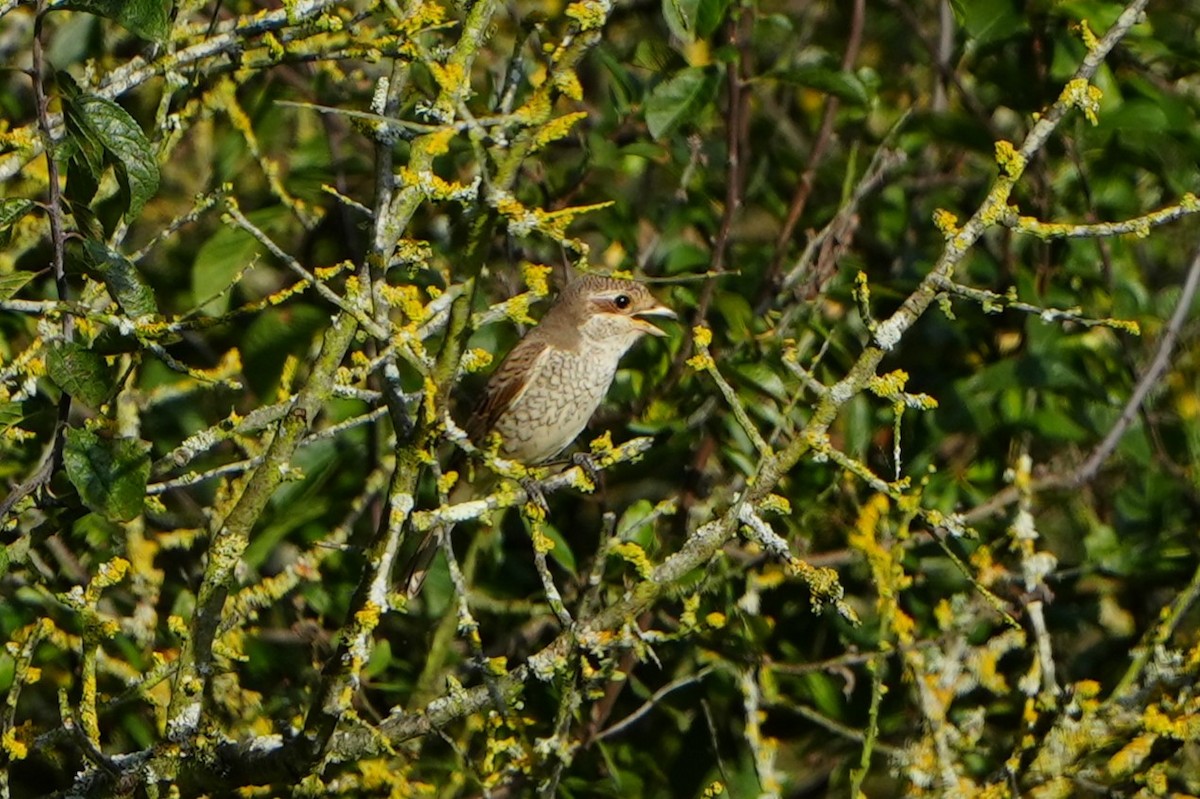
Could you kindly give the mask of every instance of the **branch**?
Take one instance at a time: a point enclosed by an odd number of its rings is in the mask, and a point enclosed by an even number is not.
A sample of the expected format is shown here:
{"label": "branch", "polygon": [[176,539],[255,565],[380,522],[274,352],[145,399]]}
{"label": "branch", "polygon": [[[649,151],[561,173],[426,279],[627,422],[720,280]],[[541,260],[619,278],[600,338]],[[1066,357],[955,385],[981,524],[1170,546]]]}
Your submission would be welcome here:
{"label": "branch", "polygon": [[[1149,393],[1157,384],[1168,366],[1181,329],[1190,314],[1192,303],[1200,286],[1200,248],[1198,248],[1189,268],[1180,297],[1160,340],[1154,356],[1122,410],[1117,420],[1101,442],[1079,468],[1068,474],[1052,475],[1034,480],[1029,489],[1034,493],[1055,489],[1080,487],[1094,479],[1100,468],[1111,455],[1138,414]],[[999,511],[1021,498],[1016,486],[1010,486],[964,515],[967,521],[983,519]]]}

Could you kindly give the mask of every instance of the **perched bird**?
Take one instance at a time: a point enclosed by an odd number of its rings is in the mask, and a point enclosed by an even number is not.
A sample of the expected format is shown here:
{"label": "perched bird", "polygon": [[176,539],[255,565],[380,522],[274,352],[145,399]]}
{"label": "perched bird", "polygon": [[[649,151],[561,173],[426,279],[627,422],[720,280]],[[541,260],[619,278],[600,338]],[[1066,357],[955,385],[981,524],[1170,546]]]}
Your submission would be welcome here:
{"label": "perched bird", "polygon": [[[500,436],[499,454],[529,466],[544,463],[565,450],[583,430],[610,387],[621,358],[642,335],[665,336],[664,332],[647,319],[654,317],[676,318],[674,312],[658,302],[644,285],[633,281],[600,275],[586,275],[575,279],[560,293],[539,324],[530,330],[514,347],[491,376],[480,399],[464,427],[473,443],[484,449],[493,432]],[[437,537],[431,530],[411,560],[406,579],[406,594],[411,597],[418,591],[435,552]]]}
{"label": "perched bird", "polygon": [[465,428],[472,441],[482,446],[493,431],[501,438],[500,454],[530,466],[547,461],[565,450],[582,431],[609,389],[621,357],[645,334],[662,336],[666,333],[648,321],[647,317],[676,317],[672,311],[659,303],[644,285],[632,281],[590,274],[570,283],[539,323],[516,345],[492,375]]}

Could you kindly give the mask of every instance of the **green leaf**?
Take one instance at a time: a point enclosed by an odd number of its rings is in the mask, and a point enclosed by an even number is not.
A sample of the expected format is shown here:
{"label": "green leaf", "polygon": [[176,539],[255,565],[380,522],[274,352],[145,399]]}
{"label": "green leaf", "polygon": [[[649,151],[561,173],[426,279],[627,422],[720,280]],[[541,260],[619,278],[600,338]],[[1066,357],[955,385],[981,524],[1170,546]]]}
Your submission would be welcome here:
{"label": "green leaf", "polygon": [[681,67],[685,65],[677,52],[661,41],[650,39],[644,39],[638,42],[633,55],[632,64],[636,67],[658,73],[677,67]]}
{"label": "green leaf", "polygon": [[302,355],[308,351],[314,336],[328,324],[328,315],[315,306],[298,305],[290,308],[275,308],[263,313],[248,326],[243,335],[243,356],[244,370],[249,388],[256,392],[274,391],[282,374],[283,362],[288,354]]}
{"label": "green leaf", "polygon": [[36,206],[31,200],[20,198],[0,199],[0,247],[7,246],[11,239],[11,227]]}
{"label": "green leaf", "polygon": [[686,44],[690,44],[698,38],[708,38],[713,34],[724,20],[729,4],[729,0],[662,0],[662,14],[673,36]]}
{"label": "green leaf", "polygon": [[99,408],[113,393],[114,378],[111,370],[102,356],[77,342],[65,342],[50,348],[47,359],[47,369],[49,377],[63,391],[93,408]]}
{"label": "green leaf", "polygon": [[106,164],[113,165],[121,190],[128,198],[124,214],[128,218],[136,217],[157,191],[160,176],[153,147],[133,118],[117,103],[97,95],[84,93],[67,72],[59,71],[55,76],[61,91],[65,125],[67,132],[63,146],[68,155],[67,185],[65,195],[82,227],[89,228],[90,204],[96,192]]}
{"label": "green leaf", "polygon": [[[0,301],[10,299],[35,276],[35,273],[29,272],[15,272],[7,275],[0,275]],[[0,241],[0,247],[6,242]]]}
{"label": "green leaf", "polygon": [[6,198],[0,200],[0,227],[6,227],[12,225],[35,207],[35,203],[30,200],[21,198]]}
{"label": "green leaf", "polygon": [[158,310],[153,291],[132,261],[100,242],[85,240],[83,245],[88,264],[99,273],[104,282],[109,293],[127,315],[134,319],[157,314]]}
{"label": "green leaf", "polygon": [[18,424],[25,418],[22,404],[18,402],[5,401],[0,403],[0,433]]}
{"label": "green leaf", "polygon": [[595,52],[597,57],[611,78],[610,93],[615,106],[623,115],[629,111],[639,93],[626,65],[605,48],[597,48]]}
{"label": "green leaf", "polygon": [[672,35],[684,43],[689,44],[695,40],[695,28],[700,0],[662,0],[662,11],[663,17]]}
{"label": "green leaf", "polygon": [[78,102],[79,111],[100,141],[115,167],[119,184],[129,193],[129,203],[125,212],[126,218],[133,218],[139,215],[146,202],[157,192],[160,177],[154,149],[134,119],[117,103],[96,95],[83,95]]}
{"label": "green leaf", "polygon": [[[220,315],[229,307],[231,283],[265,250],[254,237],[240,228],[225,227],[218,230],[203,243],[197,252],[191,275],[192,298],[194,303],[201,306],[202,313],[213,316]],[[280,204],[254,210],[247,215],[251,222],[269,234],[282,232],[290,221],[290,213]]]}
{"label": "green leaf", "polygon": [[393,656],[390,642],[386,639],[382,639],[375,644],[363,670],[363,677],[373,680],[383,675],[392,664]]}
{"label": "green leaf", "polygon": [[54,8],[87,12],[113,20],[131,32],[143,38],[158,42],[164,42],[170,29],[170,17],[172,6],[171,0],[66,0]]}
{"label": "green leaf", "polygon": [[838,69],[807,66],[787,69],[770,74],[785,82],[818,90],[834,96],[846,102],[861,106],[866,105],[869,100],[869,93],[865,85],[854,73]]}
{"label": "green leaf", "polygon": [[553,525],[548,522],[543,525],[543,532],[554,544],[553,549],[548,553],[552,559],[571,575],[577,575],[577,563],[572,550],[560,531]]}
{"label": "green leaf", "polygon": [[78,491],[83,502],[89,509],[113,521],[128,521],[141,513],[151,466],[149,443],[135,438],[106,439],[87,429],[70,428],[66,430],[63,460],[68,478]]}
{"label": "green leaf", "polygon": [[90,185],[90,191],[72,188],[72,175],[68,174],[68,197],[82,203],[90,202],[104,168],[103,143],[99,135],[93,128],[83,110],[82,103],[85,94],[69,73],[61,70],[55,73],[55,79],[61,93],[65,126],[68,134],[62,145],[68,153],[68,164],[76,169],[75,182],[80,186]]}
{"label": "green leaf", "polygon": [[729,0],[699,0],[696,10],[695,23],[695,29],[698,36],[702,38],[707,38],[713,35],[725,19],[729,4]]}
{"label": "green leaf", "polygon": [[802,677],[802,682],[810,694],[814,705],[828,718],[841,720],[844,716],[844,701],[841,681],[829,675],[814,672],[810,672]]}
{"label": "green leaf", "polygon": [[651,136],[659,140],[672,132],[681,124],[697,116],[715,97],[718,79],[715,71],[703,68],[685,68],[652,90],[647,98],[645,116]]}
{"label": "green leaf", "polygon": [[641,499],[631,504],[620,517],[616,529],[618,538],[631,540],[646,548],[652,546],[654,539],[654,525],[647,522],[655,506],[649,500]]}
{"label": "green leaf", "polygon": [[1010,38],[1023,31],[1028,30],[1028,19],[1016,9],[1012,0],[951,0],[951,4],[956,17],[968,34],[979,44],[987,44]]}
{"label": "green leaf", "polygon": [[1074,414],[1059,408],[1044,408],[1038,410],[1033,414],[1031,419],[1033,427],[1048,441],[1065,441],[1075,443],[1080,443],[1090,440],[1093,433],[1077,422]]}
{"label": "green leaf", "polygon": [[64,198],[77,228],[86,236],[101,240],[106,235],[104,229],[95,213],[91,209],[90,204],[98,188],[98,182],[83,163],[72,157],[67,166],[67,183],[64,193]]}
{"label": "green leaf", "polygon": [[788,389],[781,377],[770,365],[760,361],[753,361],[734,365],[732,371],[761,391],[780,401],[787,401],[789,393]]}

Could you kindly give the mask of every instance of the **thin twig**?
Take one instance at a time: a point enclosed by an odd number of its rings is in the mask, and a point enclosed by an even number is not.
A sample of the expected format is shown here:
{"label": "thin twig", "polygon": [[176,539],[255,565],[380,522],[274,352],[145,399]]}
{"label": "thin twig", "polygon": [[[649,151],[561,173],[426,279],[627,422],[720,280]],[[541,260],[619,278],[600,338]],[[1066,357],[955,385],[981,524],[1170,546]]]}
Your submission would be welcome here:
{"label": "thin twig", "polygon": [[[42,27],[46,12],[45,0],[38,0],[31,48],[32,66],[32,82],[40,139],[44,149],[47,169],[48,214],[52,251],[52,262],[57,298],[61,302],[69,301],[69,288],[65,272],[65,235],[59,170],[55,158],[56,150],[52,124],[48,109],[49,101],[44,88],[46,66],[41,38]],[[5,514],[22,498],[48,482],[61,465],[65,438],[64,434],[71,412],[72,396],[64,390],[59,398],[50,456],[29,478],[6,497],[3,504]],[[65,313],[61,319],[63,341],[71,341],[74,330],[74,317]]]}
{"label": "thin twig", "polygon": [[[716,275],[724,274],[733,223],[741,206],[745,188],[746,144],[748,140],[749,113],[745,99],[747,80],[746,71],[750,56],[744,45],[741,29],[743,22],[743,12],[735,12],[729,23],[729,41],[740,52],[736,63],[728,69],[727,96],[728,107],[726,132],[727,168],[725,201],[718,232],[713,244],[713,257],[709,272]],[[686,338],[658,392],[668,390],[679,382],[693,351],[692,338]],[[691,318],[692,326],[704,325],[717,287],[716,280],[709,280],[704,285]]]}
{"label": "thin twig", "polygon": [[234,221],[261,244],[278,259],[315,289],[320,296],[353,318],[377,339],[386,340],[390,337],[387,328],[368,316],[361,307],[357,307],[336,293],[271,239],[267,234],[245,217],[237,206],[231,200],[227,202],[227,212]]}
{"label": "thin twig", "polygon": [[[1198,248],[1190,266],[1182,291],[1172,315],[1164,330],[1154,357],[1139,381],[1117,420],[1101,442],[1079,468],[1070,473],[1045,476],[1034,480],[1030,488],[1033,493],[1062,488],[1078,488],[1094,479],[1100,468],[1111,455],[1138,414],[1140,408],[1152,389],[1156,386],[1170,362],[1170,358],[1182,328],[1190,313],[1192,302],[1200,285],[1200,248]],[[978,521],[1000,511],[1020,498],[1016,487],[1010,486],[964,515],[966,522]]]}
{"label": "thin twig", "polygon": [[[793,234],[811,196],[815,181],[816,172],[832,140],[833,128],[840,105],[839,98],[831,94],[826,97],[821,122],[804,170],[799,177],[786,217],[777,237],[773,257],[762,284],[758,305],[777,290],[777,284]],[[846,72],[852,68],[857,59],[861,44],[865,18],[865,0],[855,0],[852,15],[850,28],[840,68]]]}
{"label": "thin twig", "polygon": [[661,687],[644,702],[638,709],[626,716],[620,721],[597,733],[593,739],[597,741],[616,736],[635,723],[647,714],[670,693],[685,687],[701,682],[715,667],[708,666],[694,674],[678,679]]}

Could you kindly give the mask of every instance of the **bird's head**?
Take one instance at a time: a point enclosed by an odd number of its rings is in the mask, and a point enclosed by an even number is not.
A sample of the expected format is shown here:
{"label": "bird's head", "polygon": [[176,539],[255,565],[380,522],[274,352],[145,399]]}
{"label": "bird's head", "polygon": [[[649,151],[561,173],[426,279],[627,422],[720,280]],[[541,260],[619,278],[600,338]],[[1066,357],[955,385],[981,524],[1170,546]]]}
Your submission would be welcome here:
{"label": "bird's head", "polygon": [[657,300],[645,285],[634,281],[599,275],[586,275],[575,280],[565,288],[555,305],[568,316],[583,338],[597,344],[616,344],[623,349],[629,347],[644,334],[661,337],[667,334],[649,320],[654,317],[675,319],[676,314]]}

